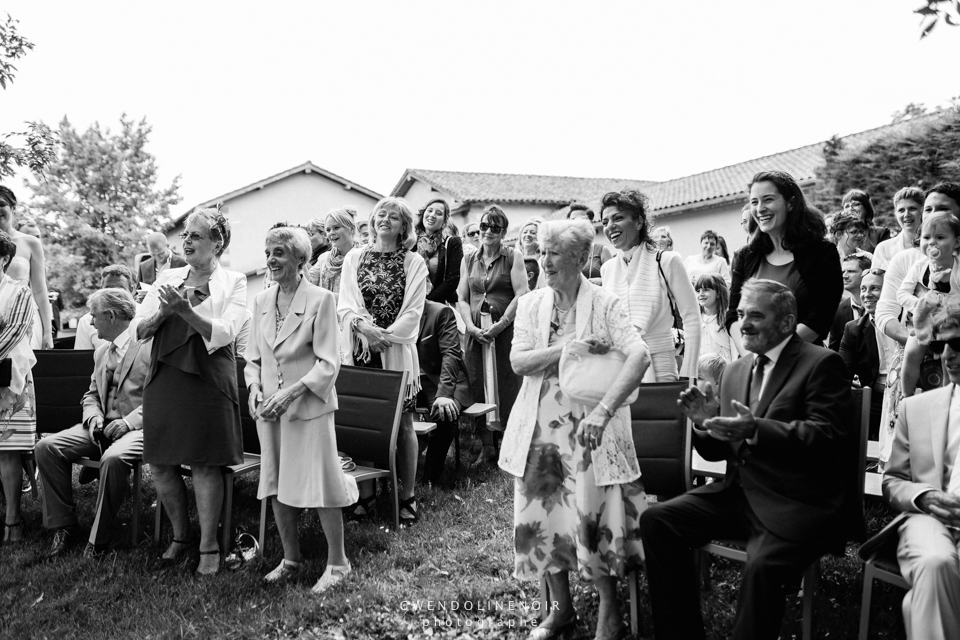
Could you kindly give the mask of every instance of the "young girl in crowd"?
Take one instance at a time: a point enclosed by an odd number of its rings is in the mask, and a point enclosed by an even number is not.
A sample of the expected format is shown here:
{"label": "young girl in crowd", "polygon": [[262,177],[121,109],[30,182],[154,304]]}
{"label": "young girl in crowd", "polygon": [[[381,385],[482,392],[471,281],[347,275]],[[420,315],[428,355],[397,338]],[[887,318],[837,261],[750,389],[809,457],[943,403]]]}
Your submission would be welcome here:
{"label": "young girl in crowd", "polygon": [[695,284],[695,288],[700,306],[701,322],[701,344],[700,355],[718,354],[727,362],[732,361],[732,351],[729,333],[724,325],[724,319],[726,315],[729,303],[729,290],[723,277],[718,274],[706,274],[699,277]]}
{"label": "young girl in crowd", "polygon": [[[956,287],[951,287],[951,277],[957,278],[956,256],[960,246],[960,220],[950,212],[938,212],[924,218],[921,229],[920,249],[922,255],[908,271],[897,293],[897,301],[907,313],[914,314],[922,298],[929,304],[936,304],[935,298],[944,295],[960,293]],[[906,344],[901,379],[904,396],[908,397],[914,394],[927,348],[922,336],[910,336]]]}

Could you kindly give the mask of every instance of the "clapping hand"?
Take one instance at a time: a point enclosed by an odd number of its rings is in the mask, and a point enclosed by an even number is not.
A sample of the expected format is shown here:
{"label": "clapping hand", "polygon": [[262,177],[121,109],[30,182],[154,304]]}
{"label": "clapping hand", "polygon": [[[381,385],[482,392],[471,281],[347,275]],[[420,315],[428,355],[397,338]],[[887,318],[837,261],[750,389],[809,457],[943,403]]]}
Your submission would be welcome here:
{"label": "clapping hand", "polygon": [[711,419],[719,413],[719,402],[714,392],[712,383],[704,382],[702,388],[692,387],[681,392],[678,404],[682,412],[699,427],[703,427],[704,423]]}
{"label": "clapping hand", "polygon": [[186,299],[177,289],[170,285],[162,285],[158,287],[158,294],[161,304],[161,313],[167,316],[174,314],[181,315],[192,308]]}
{"label": "clapping hand", "polygon": [[711,436],[721,441],[735,441],[749,439],[755,435],[757,428],[756,420],[749,407],[733,399],[731,405],[738,415],[732,418],[724,417],[709,418],[703,425]]}

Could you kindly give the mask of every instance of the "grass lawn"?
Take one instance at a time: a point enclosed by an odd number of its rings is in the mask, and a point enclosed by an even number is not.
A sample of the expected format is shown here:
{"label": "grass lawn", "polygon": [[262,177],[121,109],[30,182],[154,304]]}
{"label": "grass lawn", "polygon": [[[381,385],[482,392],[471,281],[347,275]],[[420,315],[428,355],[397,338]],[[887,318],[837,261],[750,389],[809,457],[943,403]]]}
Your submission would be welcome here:
{"label": "grass lawn", "polygon": [[[391,511],[383,495],[373,520],[346,526],[347,551],[355,569],[345,583],[318,599],[308,592],[325,567],[325,546],[315,513],[303,514],[300,531],[307,568],[300,582],[277,587],[263,587],[260,578],[277,564],[282,554],[271,515],[264,559],[251,561],[238,570],[199,580],[192,572],[197,556],[170,570],[157,568],[158,549],[145,536],[152,528],[153,485],[146,472],[142,510],[143,541],[134,548],[120,547],[101,560],[83,559],[78,550],[50,563],[39,559],[50,543],[50,535],[42,529],[40,505],[28,495],[23,496],[27,542],[0,547],[0,638],[369,638],[380,639],[435,638],[525,638],[536,619],[537,584],[514,580],[512,542],[513,483],[496,470],[464,471],[450,489],[418,488],[422,521],[414,527],[393,532]],[[852,549],[844,558],[826,558],[816,602],[817,638],[857,638],[863,572]],[[708,638],[719,639],[729,636],[739,583],[738,565],[717,559],[712,568],[713,591],[704,594]],[[874,592],[871,638],[905,638],[899,608],[903,593],[879,582]],[[255,534],[259,515],[255,474],[238,481],[233,515],[239,526]],[[595,591],[574,579],[576,605],[581,621],[574,638],[593,638],[597,605]],[[800,599],[790,598],[782,638],[800,638]],[[88,525],[94,504],[96,484],[75,488],[83,523]],[[885,506],[868,505],[868,528],[874,533],[892,514]],[[640,637],[652,637],[645,581],[641,589],[644,620]],[[413,610],[414,605],[428,606],[446,606],[448,611]],[[448,460],[447,478],[453,478],[453,459]],[[628,592],[623,583],[620,595],[625,606]]]}

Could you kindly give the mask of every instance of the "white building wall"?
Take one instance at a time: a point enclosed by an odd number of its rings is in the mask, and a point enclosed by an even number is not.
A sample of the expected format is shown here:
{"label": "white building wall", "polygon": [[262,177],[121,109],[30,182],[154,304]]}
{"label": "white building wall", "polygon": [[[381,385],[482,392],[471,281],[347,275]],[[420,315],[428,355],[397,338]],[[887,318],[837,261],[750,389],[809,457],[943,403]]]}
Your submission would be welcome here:
{"label": "white building wall", "polygon": [[746,235],[740,227],[742,201],[720,207],[684,212],[655,218],[653,227],[669,226],[674,243],[674,249],[684,257],[700,254],[700,237],[703,232],[709,229],[724,238],[731,255],[746,242]]}

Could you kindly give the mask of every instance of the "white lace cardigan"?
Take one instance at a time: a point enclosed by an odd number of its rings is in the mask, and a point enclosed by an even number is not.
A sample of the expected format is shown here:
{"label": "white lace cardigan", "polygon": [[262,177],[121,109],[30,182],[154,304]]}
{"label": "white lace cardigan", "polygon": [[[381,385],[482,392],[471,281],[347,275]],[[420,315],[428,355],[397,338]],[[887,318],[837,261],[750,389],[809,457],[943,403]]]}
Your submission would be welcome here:
{"label": "white lace cardigan", "polygon": [[[620,300],[614,295],[593,284],[582,276],[576,303],[576,338],[582,339],[592,334],[622,352],[638,345],[646,351],[646,345],[637,330],[632,324]],[[544,375],[543,371],[524,377],[521,388],[504,433],[499,461],[500,468],[517,477],[523,476],[538,414],[540,393]],[[593,467],[597,486],[606,486],[631,482],[641,476],[630,426],[630,408],[625,404],[608,423],[600,447],[592,453]],[[550,323],[554,301],[553,290],[547,287],[533,291],[519,298],[513,343],[513,348],[530,349],[543,349],[549,346]]]}

